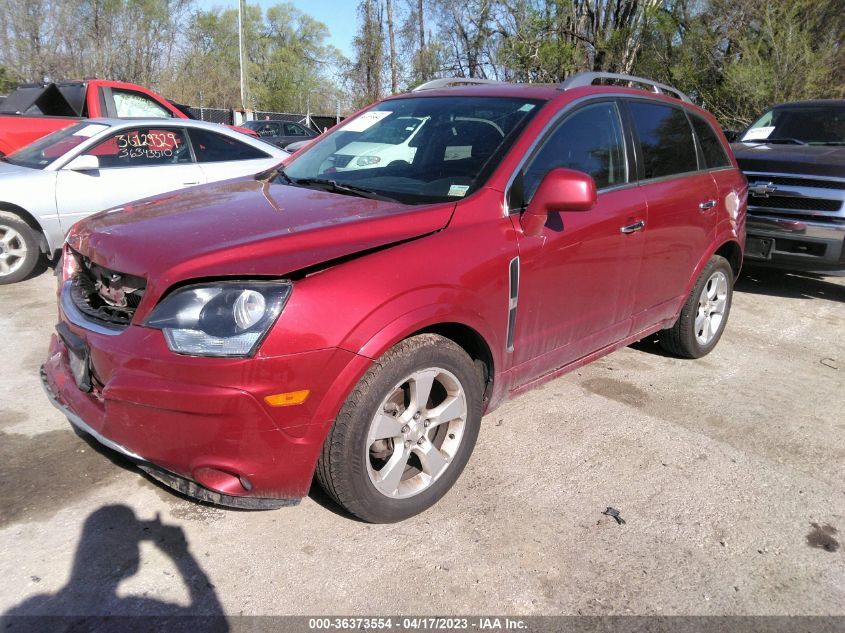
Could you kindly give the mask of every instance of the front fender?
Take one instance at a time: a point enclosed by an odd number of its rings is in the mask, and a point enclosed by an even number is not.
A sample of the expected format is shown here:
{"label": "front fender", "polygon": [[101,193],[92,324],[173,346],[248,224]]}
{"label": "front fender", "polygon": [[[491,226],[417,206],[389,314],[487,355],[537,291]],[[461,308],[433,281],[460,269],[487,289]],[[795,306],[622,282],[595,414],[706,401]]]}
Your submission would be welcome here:
{"label": "front fender", "polygon": [[496,367],[501,367],[501,355],[503,348],[504,332],[500,333],[483,319],[479,311],[471,309],[474,302],[466,289],[446,286],[435,286],[416,290],[399,296],[373,311],[354,328],[339,346],[345,350],[376,360],[395,344],[414,333],[438,325],[455,323],[473,329],[486,343],[490,350]]}

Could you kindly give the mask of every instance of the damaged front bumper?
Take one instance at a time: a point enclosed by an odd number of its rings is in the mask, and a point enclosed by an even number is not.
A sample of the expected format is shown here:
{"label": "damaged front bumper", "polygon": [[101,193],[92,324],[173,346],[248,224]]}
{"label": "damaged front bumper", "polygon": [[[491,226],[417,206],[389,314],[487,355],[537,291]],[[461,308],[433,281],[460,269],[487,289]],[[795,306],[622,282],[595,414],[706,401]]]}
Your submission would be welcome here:
{"label": "damaged front bumper", "polygon": [[78,430],[95,440],[101,445],[118,453],[129,459],[139,468],[155,479],[180,493],[198,500],[218,505],[242,509],[259,510],[267,510],[296,505],[300,502],[300,498],[284,499],[262,498],[228,495],[210,490],[187,478],[155,465],[136,453],[98,432],[60,400],[59,396],[53,391],[47,378],[46,370],[43,365],[40,369],[41,384],[50,402],[67,417],[68,421]]}
{"label": "damaged front bumper", "polygon": [[[246,509],[265,509],[290,505],[308,494],[323,441],[349,387],[338,382],[339,375],[349,372],[351,381],[372,361],[335,347],[284,356],[226,359],[183,356],[171,353],[159,331],[132,326],[116,335],[80,327],[64,315],[51,340],[47,362],[41,367],[41,380],[49,399],[76,427],[104,446],[127,457],[153,477],[184,494],[212,503]],[[273,393],[310,388],[308,400],[296,406],[273,406],[264,400]],[[83,347],[87,372],[81,374],[78,365],[77,347]]]}

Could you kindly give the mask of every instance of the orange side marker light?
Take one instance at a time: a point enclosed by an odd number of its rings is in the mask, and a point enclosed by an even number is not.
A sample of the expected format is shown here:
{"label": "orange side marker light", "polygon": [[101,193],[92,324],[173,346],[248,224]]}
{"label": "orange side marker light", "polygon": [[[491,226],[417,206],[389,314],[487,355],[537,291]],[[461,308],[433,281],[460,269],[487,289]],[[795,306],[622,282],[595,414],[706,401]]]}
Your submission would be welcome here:
{"label": "orange side marker light", "polygon": [[275,394],[266,396],[264,399],[267,404],[271,406],[278,407],[296,405],[302,404],[306,400],[310,393],[310,390],[306,389],[297,391]]}

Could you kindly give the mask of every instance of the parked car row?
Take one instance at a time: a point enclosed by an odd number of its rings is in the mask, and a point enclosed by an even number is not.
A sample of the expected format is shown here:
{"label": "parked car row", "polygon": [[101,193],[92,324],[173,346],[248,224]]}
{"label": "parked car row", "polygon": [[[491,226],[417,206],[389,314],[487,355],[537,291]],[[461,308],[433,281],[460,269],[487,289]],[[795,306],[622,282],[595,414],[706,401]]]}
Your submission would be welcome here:
{"label": "parked car row", "polygon": [[[0,157],[9,154],[50,133],[67,127],[76,119],[105,117],[118,118],[160,118],[191,119],[192,117],[176,104],[141,86],[124,82],[90,79],[82,81],[70,81],[42,84],[27,84],[20,86],[0,103]],[[258,136],[253,130],[229,126],[251,136]]]}
{"label": "parked car row", "polygon": [[[776,108],[751,126],[732,150],[713,117],[675,89],[643,78],[584,72],[557,86],[514,85],[471,79],[440,79],[375,104],[318,137],[296,134],[287,122],[257,121],[247,124],[261,139],[192,120],[96,119],[76,123],[6,157],[0,165],[0,284],[24,278],[34,267],[32,255],[62,249],[58,266],[60,321],[40,375],[49,399],[81,430],[173,488],[206,501],[242,508],[272,508],[297,502],[316,480],[344,509],[369,522],[397,521],[423,511],[448,492],[470,459],[482,417],[508,399],[631,342],[656,334],[667,352],[694,359],[713,351],[729,320],[733,286],[745,256],[778,263],[783,253],[835,264],[841,256],[841,206],[824,210],[818,204],[845,181],[832,159],[842,142],[841,103],[801,104]],[[824,244],[824,252],[790,250],[783,228],[791,227],[790,240]],[[741,168],[752,178],[749,251],[745,252],[749,184]],[[807,124],[818,108],[829,108],[823,127]],[[612,79],[647,88],[598,85]],[[802,159],[782,151],[787,145],[800,147]],[[265,140],[300,150],[290,155]]]}

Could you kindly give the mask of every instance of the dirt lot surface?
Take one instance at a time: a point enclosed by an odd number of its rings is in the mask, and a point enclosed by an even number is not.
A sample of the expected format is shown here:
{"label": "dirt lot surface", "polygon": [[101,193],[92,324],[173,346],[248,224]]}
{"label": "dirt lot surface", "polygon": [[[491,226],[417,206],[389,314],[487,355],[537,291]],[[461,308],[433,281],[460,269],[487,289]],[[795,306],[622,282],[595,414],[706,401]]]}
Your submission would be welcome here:
{"label": "dirt lot surface", "polygon": [[[120,458],[98,451],[78,436],[42,394],[37,374],[55,323],[54,278],[49,274],[0,290],[0,336],[3,366],[0,382],[0,612],[73,614],[174,612],[174,604],[193,613],[302,614],[845,614],[845,280],[750,270],[739,283],[727,332],[714,353],[696,362],[666,357],[650,342],[624,349],[510,402],[484,419],[479,442],[467,470],[447,497],[425,514],[396,525],[370,526],[344,516],[316,490],[297,507],[268,512],[231,511],[198,504],[162,489]],[[601,513],[609,506],[619,510],[625,525]]]}

